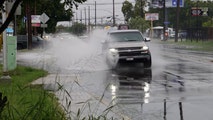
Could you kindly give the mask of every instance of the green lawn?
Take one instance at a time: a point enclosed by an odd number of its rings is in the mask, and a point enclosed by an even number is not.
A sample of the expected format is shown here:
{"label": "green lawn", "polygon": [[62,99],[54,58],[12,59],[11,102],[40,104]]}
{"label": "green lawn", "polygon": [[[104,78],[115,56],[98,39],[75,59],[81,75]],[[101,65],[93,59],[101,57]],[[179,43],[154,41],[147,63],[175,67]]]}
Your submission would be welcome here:
{"label": "green lawn", "polygon": [[207,41],[195,41],[185,40],[187,41],[184,41],[180,42],[182,41],[177,42],[171,41],[168,42],[168,41],[164,43],[177,45],[180,46],[184,46],[182,47],[186,46],[188,47],[184,47],[192,50],[206,51],[210,51],[209,52],[213,51],[213,40]]}
{"label": "green lawn", "polygon": [[[43,90],[42,86],[35,86],[29,85],[32,81],[45,76],[49,73],[43,70],[35,69],[28,67],[20,66],[16,66],[18,67],[14,70],[9,72],[10,77],[12,78],[10,82],[6,82],[2,80],[1,79],[0,86],[0,92],[4,95],[2,96],[6,96],[8,100],[6,105],[4,108],[2,114],[0,110],[0,120],[61,120],[65,119],[65,115],[57,101],[56,97],[52,94],[47,91]],[[0,76],[2,76],[2,64],[0,67]]]}

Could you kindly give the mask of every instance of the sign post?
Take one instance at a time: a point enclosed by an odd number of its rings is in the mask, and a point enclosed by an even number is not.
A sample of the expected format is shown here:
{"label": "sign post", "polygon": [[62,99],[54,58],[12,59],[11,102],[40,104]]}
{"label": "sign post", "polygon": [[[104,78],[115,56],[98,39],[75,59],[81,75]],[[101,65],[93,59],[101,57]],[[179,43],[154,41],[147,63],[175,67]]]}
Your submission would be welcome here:
{"label": "sign post", "polygon": [[151,22],[150,33],[150,37],[153,38],[153,21],[155,20],[159,20],[159,14],[157,13],[146,13],[145,16],[145,20],[149,20]]}
{"label": "sign post", "polygon": [[191,15],[194,16],[208,16],[208,7],[192,7],[191,10]]}
{"label": "sign post", "polygon": [[45,35],[45,29],[47,26],[47,24],[45,24],[49,19],[49,18],[44,12],[40,17],[40,21],[44,24],[41,24],[41,26],[43,29],[43,35]]}

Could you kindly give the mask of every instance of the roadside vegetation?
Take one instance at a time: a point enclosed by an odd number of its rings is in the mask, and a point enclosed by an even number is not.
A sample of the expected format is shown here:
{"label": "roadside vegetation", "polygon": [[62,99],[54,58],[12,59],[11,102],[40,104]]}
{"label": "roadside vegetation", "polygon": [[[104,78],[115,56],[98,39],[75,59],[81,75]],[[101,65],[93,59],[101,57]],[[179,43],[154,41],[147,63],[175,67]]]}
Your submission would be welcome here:
{"label": "roadside vegetation", "polygon": [[[29,85],[32,81],[45,76],[48,74],[46,71],[41,70],[28,67],[20,66],[16,66],[18,67],[14,70],[9,72],[9,76],[11,77],[11,80],[1,80],[0,83],[0,94],[1,92],[0,101],[0,119],[3,120],[35,120],[61,120],[65,119],[65,115],[60,106],[54,94],[50,93],[42,88],[42,86],[35,86]],[[2,66],[1,64],[0,69],[2,70]],[[2,71],[1,72],[0,70],[1,75],[0,76],[2,76]],[[7,101],[4,100],[6,99]]]}
{"label": "roadside vegetation", "polygon": [[[42,85],[32,85],[31,82],[39,78],[44,77],[49,74],[46,71],[29,67],[22,66],[18,66],[15,70],[7,72],[11,78],[11,80],[1,79],[0,82],[0,120],[73,120],[71,119],[78,120],[107,120],[108,112],[115,106],[110,104],[100,115],[97,115],[96,111],[99,109],[95,107],[96,108],[92,109],[90,104],[94,102],[92,98],[88,100],[83,102],[79,102],[78,104],[83,106],[82,108],[78,108],[78,111],[67,111],[71,105],[71,101],[66,97],[67,103],[64,109],[58,101],[55,95],[49,91],[45,90]],[[63,87],[59,85],[61,88],[57,89],[66,93],[70,97],[71,97],[68,91],[66,91]],[[104,94],[103,94],[96,104],[98,107],[100,103],[101,104]],[[2,77],[2,65],[0,65],[0,77]],[[85,114],[83,113],[89,108],[90,112]],[[109,118],[112,119],[114,118]]]}
{"label": "roadside vegetation", "polygon": [[213,44],[213,40],[206,41],[202,41],[198,40],[199,41],[193,40],[185,40],[183,41],[176,42],[172,41],[167,41],[164,43],[169,44],[177,45],[175,46],[180,48],[194,50],[201,51],[209,51],[209,52],[213,51],[213,46],[212,48]]}

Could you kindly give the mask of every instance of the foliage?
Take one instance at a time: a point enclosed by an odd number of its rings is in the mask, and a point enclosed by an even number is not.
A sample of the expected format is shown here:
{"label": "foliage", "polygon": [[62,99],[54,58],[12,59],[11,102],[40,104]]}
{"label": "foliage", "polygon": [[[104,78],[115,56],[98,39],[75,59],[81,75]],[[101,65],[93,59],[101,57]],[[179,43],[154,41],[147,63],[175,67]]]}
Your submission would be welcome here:
{"label": "foliage", "polygon": [[133,6],[129,1],[125,1],[124,3],[123,1],[122,12],[124,15],[125,20],[127,23],[132,16],[133,18]]}
{"label": "foliage", "polygon": [[202,26],[205,27],[213,27],[213,20],[209,20],[209,21],[203,23]]}
{"label": "foliage", "polygon": [[144,18],[145,14],[145,10],[144,9],[146,2],[147,1],[140,0],[136,0],[136,3],[134,7],[134,13],[135,17],[138,16],[140,16]]}
{"label": "foliage", "polygon": [[146,29],[150,27],[149,22],[145,20],[146,19],[139,17],[135,17],[137,18],[132,18],[129,22],[128,24],[130,25],[130,28],[137,29],[138,29],[142,32],[145,32]]}
{"label": "foliage", "polygon": [[74,23],[70,29],[70,32],[76,35],[81,35],[85,33],[86,29],[86,25],[85,25],[81,23]]}
{"label": "foliage", "polygon": [[[61,11],[61,9],[68,8],[65,11],[68,13],[72,13],[71,9],[73,6],[74,4],[77,8],[78,6],[78,4],[81,3],[85,2],[87,0],[64,0],[64,3],[60,3],[60,0],[53,0],[55,1],[49,0],[38,0],[38,2],[42,2],[41,3],[37,5],[40,5],[42,9],[47,9],[51,12],[50,17],[54,17],[50,19],[53,19],[52,22],[49,22],[49,26],[53,26],[49,28],[51,29],[48,31],[52,32],[53,31],[53,27],[56,23],[57,19],[58,20],[56,16],[54,16],[54,14],[58,16],[60,14],[57,12],[62,12],[61,17],[59,18],[64,18],[63,15],[68,16],[72,14],[64,14],[64,11]],[[22,3],[22,7],[25,7],[25,9],[28,4],[29,6],[30,4],[31,8],[34,2],[30,2],[30,0],[16,0],[13,5],[11,10],[8,15],[5,21],[0,28],[0,33],[2,33],[7,27],[12,20],[14,20],[14,15],[16,10],[18,6],[18,5]],[[0,5],[0,7],[1,11],[5,11],[5,7],[4,9],[3,4],[6,0],[1,0]],[[63,7],[59,5],[62,4],[63,4]],[[55,19],[53,18],[56,17]],[[44,12],[43,10],[42,12]],[[42,6],[43,5],[45,6]]]}
{"label": "foliage", "polygon": [[[10,83],[1,83],[0,86],[0,90],[3,94],[7,96],[8,101],[5,108],[2,113],[1,116],[1,120],[26,120],[30,119],[39,120],[43,119],[48,120],[56,120],[60,119],[61,120],[65,119],[65,116],[60,106],[57,102],[57,100],[53,94],[49,93],[41,88],[41,86],[33,86],[29,84],[34,80],[47,75],[48,73],[45,71],[37,69],[34,69],[29,67],[17,66],[16,70],[10,71],[9,70],[9,75],[10,75],[12,79]],[[3,66],[0,66],[1,70]]]}
{"label": "foliage", "polygon": [[[5,96],[4,97],[2,96],[2,93],[0,92],[0,118],[1,118],[1,114],[7,102],[7,97]],[[3,98],[2,97],[3,97]]]}
{"label": "foliage", "polygon": [[149,24],[147,20],[146,22],[144,18],[145,14],[144,16],[145,11],[144,13],[144,9],[146,2],[144,1],[136,0],[136,3],[134,7],[130,2],[127,1],[123,2],[122,11],[124,15],[125,19],[125,20],[130,26],[130,28],[134,29],[138,29],[143,32],[148,28],[151,26]]}
{"label": "foliage", "polygon": [[162,42],[164,44],[169,44],[178,46],[176,48],[183,49],[194,50],[199,51],[203,51],[212,52],[213,50],[213,46],[212,48],[213,44],[213,40],[205,41],[198,40],[200,41],[185,39],[187,40],[181,41],[179,39],[179,42],[170,41]]}

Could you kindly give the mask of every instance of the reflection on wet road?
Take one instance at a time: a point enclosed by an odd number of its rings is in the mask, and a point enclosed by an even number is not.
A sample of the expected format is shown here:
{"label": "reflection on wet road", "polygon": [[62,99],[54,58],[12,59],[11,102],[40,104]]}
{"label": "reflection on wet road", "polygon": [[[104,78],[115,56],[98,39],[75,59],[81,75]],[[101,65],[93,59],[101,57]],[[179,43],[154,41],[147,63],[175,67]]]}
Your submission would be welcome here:
{"label": "reflection on wet road", "polygon": [[[107,89],[107,93],[105,90],[105,97],[108,101],[108,103],[113,103],[115,109],[124,115],[129,119],[134,120],[177,120],[188,119],[199,120],[204,118],[209,119],[213,119],[210,111],[212,111],[213,103],[211,102],[213,99],[213,71],[212,64],[206,63],[199,63],[202,61],[191,60],[186,57],[179,58],[179,54],[171,53],[164,56],[164,57],[168,63],[163,68],[157,68],[155,64],[151,69],[144,69],[140,67],[125,67],[115,71],[99,71],[99,73],[92,73],[97,78],[98,74],[101,76],[99,80],[102,81],[100,85],[90,83],[92,87],[96,86],[100,86],[105,84],[102,89],[108,86]],[[93,88],[88,88],[91,92],[96,93],[101,96],[100,91],[97,93],[97,90],[101,89],[100,87],[92,89]],[[85,75],[87,74],[81,75],[86,77],[85,81],[89,81],[91,74],[91,72],[89,76]],[[93,82],[98,82],[97,79]]]}
{"label": "reflection on wet road", "polygon": [[[153,64],[151,69],[145,69],[140,66],[123,66],[116,70],[109,70],[103,63],[101,58],[103,58],[96,49],[89,49],[87,43],[79,43],[82,48],[88,49],[88,55],[84,52],[73,59],[76,50],[72,48],[73,55],[67,51],[65,53],[69,55],[63,55],[59,53],[55,55],[56,50],[53,52],[49,52],[48,55],[42,56],[38,53],[27,53],[27,56],[23,53],[19,59],[20,63],[27,64],[29,61],[35,64],[28,63],[34,66],[39,64],[51,73],[57,74],[51,78],[46,78],[52,82],[47,83],[47,85],[55,87],[55,84],[59,84],[63,87],[63,91],[55,91],[62,105],[72,116],[74,110],[77,114],[78,108],[84,111],[81,115],[85,117],[89,113],[99,116],[107,111],[107,117],[128,120],[208,120],[212,120],[213,96],[213,64],[210,60],[213,56],[212,54],[202,54],[194,52],[185,51],[185,50],[165,48],[160,45],[154,43],[150,43],[150,48],[152,55]],[[72,40],[74,41],[68,41],[73,44],[78,41]],[[63,66],[59,66],[59,63],[63,63]],[[92,58],[90,53],[97,53],[92,55]],[[44,62],[40,62],[42,58]],[[77,61],[74,65],[73,61]],[[56,70],[60,67],[60,71]],[[41,81],[45,81],[44,77]],[[29,58],[32,54],[32,59]],[[67,46],[70,47],[71,43]],[[93,45],[91,48],[95,48]],[[56,61],[58,60],[64,60],[62,61]],[[72,105],[70,107],[70,101]],[[69,58],[65,57],[72,56]]]}

